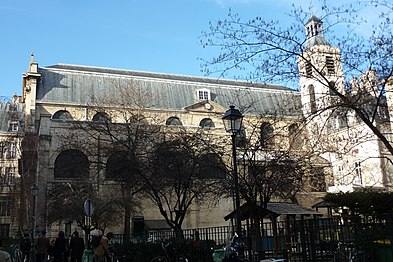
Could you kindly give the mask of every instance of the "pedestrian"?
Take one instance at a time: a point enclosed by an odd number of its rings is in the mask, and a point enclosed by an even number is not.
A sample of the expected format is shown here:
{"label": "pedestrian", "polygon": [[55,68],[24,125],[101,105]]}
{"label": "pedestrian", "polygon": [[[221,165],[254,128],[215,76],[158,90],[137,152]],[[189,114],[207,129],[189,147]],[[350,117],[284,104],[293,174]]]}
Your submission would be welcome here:
{"label": "pedestrian", "polygon": [[67,262],[69,248],[67,239],[65,237],[64,231],[59,231],[58,236],[55,241],[54,248],[54,262]]}
{"label": "pedestrian", "polygon": [[11,257],[9,253],[4,250],[3,246],[3,242],[0,238],[0,262],[11,262]]}
{"label": "pedestrian", "polygon": [[70,246],[71,261],[69,262],[81,262],[82,260],[83,253],[85,248],[84,240],[79,236],[79,232],[75,230],[71,238],[69,248]]}
{"label": "pedestrian", "polygon": [[54,253],[55,239],[51,239],[50,242],[48,249],[48,260],[49,262],[53,262],[54,258]]}
{"label": "pedestrian", "polygon": [[95,257],[95,262],[108,262],[110,261],[109,242],[114,236],[115,235],[111,232],[109,232],[105,235],[102,235],[100,241],[99,245],[95,246],[93,246],[93,250]]}
{"label": "pedestrian", "polygon": [[30,261],[31,244],[31,240],[28,233],[24,233],[24,237],[21,241],[19,246],[22,253],[22,261]]}
{"label": "pedestrian", "polygon": [[48,257],[48,254],[49,240],[46,236],[46,232],[47,231],[43,230],[37,240],[35,245],[36,253],[36,262],[46,262]]}

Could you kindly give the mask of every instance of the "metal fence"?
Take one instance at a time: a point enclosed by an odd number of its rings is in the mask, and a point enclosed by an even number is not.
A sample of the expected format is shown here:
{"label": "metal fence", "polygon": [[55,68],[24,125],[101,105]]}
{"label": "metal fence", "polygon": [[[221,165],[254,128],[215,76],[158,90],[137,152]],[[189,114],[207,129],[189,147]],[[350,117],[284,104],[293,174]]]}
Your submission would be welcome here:
{"label": "metal fence", "polygon": [[[359,261],[393,261],[393,248],[392,244],[393,236],[393,214],[375,217],[359,217],[361,216],[305,219],[280,221],[276,223],[261,223],[259,230],[252,230],[250,225],[243,225],[242,237],[246,247],[246,256],[253,262],[266,257],[284,258],[288,261],[333,261],[333,257],[342,256],[348,257],[350,252],[357,255]],[[233,234],[233,227],[227,226],[223,227],[215,227],[183,230],[184,239],[191,241],[198,235],[201,242],[209,243],[215,249],[221,249]],[[133,239],[133,241],[157,242],[175,238],[174,232],[170,230],[149,231]],[[122,236],[116,236],[120,243]]]}

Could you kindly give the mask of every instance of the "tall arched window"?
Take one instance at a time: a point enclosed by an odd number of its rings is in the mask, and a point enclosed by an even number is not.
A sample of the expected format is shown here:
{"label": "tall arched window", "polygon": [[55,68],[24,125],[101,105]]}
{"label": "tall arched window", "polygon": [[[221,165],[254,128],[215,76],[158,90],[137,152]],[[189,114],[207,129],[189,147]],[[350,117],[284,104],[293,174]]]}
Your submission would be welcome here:
{"label": "tall arched window", "polygon": [[56,112],[52,117],[52,119],[59,120],[69,120],[67,121],[73,120],[72,115],[66,110],[60,110]]}
{"label": "tall arched window", "polygon": [[301,139],[299,131],[299,125],[295,123],[292,123],[288,128],[288,132],[290,147],[293,149],[297,150],[301,148]]}
{"label": "tall arched window", "polygon": [[205,118],[203,119],[202,119],[199,125],[200,127],[205,128],[214,128],[215,126],[213,121],[209,118]]}
{"label": "tall arched window", "polygon": [[212,153],[208,153],[201,156],[199,165],[200,167],[200,171],[199,176],[204,179],[225,179],[226,175],[226,168],[224,164],[222,162],[217,154]]}
{"label": "tall arched window", "polygon": [[55,161],[54,174],[54,179],[75,179],[88,178],[89,174],[89,163],[88,159],[85,154],[84,154],[78,150],[70,149],[71,150],[66,150],[60,153],[57,157]]}
{"label": "tall arched window", "polygon": [[261,147],[263,148],[267,148],[273,145],[273,132],[274,130],[271,124],[266,122],[264,123],[262,123],[260,130],[260,137]]}
{"label": "tall arched window", "polygon": [[310,109],[311,113],[316,113],[317,109],[316,104],[315,89],[313,85],[309,85],[308,87],[308,91],[310,98]]}
{"label": "tall arched window", "polygon": [[182,123],[178,117],[171,117],[167,119],[166,124],[166,125],[171,126],[182,126]]}
{"label": "tall arched window", "polygon": [[110,155],[107,161],[106,172],[106,179],[110,180],[123,181],[130,181],[135,177],[133,176],[138,168],[138,164],[135,157],[131,157],[125,152],[116,152]]}

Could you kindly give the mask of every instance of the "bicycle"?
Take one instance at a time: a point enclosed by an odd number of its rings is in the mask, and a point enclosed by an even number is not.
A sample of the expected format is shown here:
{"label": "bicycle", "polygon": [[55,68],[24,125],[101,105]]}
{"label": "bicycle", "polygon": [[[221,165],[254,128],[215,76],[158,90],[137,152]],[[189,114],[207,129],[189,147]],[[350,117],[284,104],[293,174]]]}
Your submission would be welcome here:
{"label": "bicycle", "polygon": [[161,243],[161,247],[163,251],[163,254],[159,256],[154,257],[151,261],[152,262],[188,262],[188,259],[183,255],[182,254],[178,255],[174,246],[169,242],[168,244]]}
{"label": "bicycle", "polygon": [[339,241],[322,241],[321,243],[321,247],[322,251],[328,251],[324,255],[319,258],[323,258],[322,259],[321,261],[344,262],[360,262],[365,261],[363,252],[357,249],[356,248],[355,244],[351,242],[347,243]]}

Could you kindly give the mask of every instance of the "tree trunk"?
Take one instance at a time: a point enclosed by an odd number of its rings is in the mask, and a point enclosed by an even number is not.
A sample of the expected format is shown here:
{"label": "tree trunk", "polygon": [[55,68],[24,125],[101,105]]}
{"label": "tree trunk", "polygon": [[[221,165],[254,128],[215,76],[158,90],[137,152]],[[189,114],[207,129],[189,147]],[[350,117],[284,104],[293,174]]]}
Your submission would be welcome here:
{"label": "tree trunk", "polygon": [[124,235],[123,240],[124,242],[128,242],[130,240],[131,230],[130,222],[131,220],[131,208],[127,205],[125,205],[124,208],[125,212],[124,217]]}

